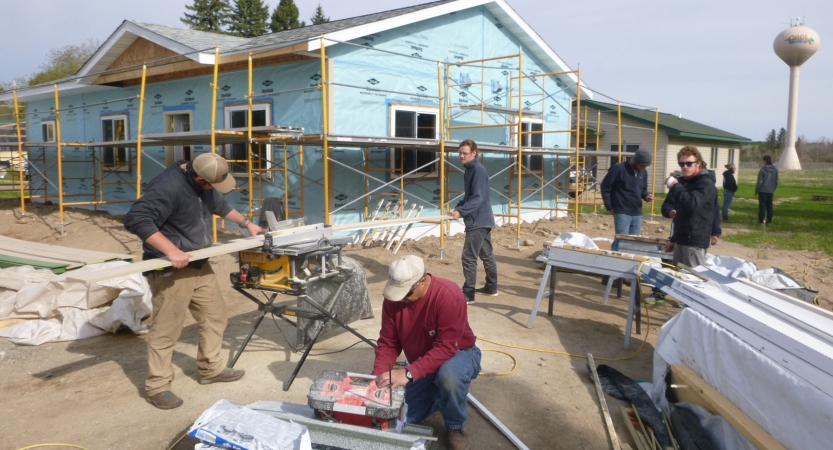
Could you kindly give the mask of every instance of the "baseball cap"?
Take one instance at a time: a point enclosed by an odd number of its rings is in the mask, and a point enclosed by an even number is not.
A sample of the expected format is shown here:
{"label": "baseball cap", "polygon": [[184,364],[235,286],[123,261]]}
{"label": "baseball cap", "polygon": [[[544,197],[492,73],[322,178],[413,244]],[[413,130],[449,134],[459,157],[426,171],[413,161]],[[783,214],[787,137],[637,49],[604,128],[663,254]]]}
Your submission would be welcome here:
{"label": "baseball cap", "polygon": [[215,153],[205,153],[196,157],[192,163],[193,170],[202,178],[209,183],[222,194],[226,194],[234,188],[235,184],[235,179],[230,175],[227,161],[222,157]]}
{"label": "baseball cap", "polygon": [[425,270],[423,261],[420,257],[413,255],[407,255],[396,260],[389,266],[389,278],[383,290],[383,294],[384,298],[392,301],[402,301],[411,289],[425,274]]}

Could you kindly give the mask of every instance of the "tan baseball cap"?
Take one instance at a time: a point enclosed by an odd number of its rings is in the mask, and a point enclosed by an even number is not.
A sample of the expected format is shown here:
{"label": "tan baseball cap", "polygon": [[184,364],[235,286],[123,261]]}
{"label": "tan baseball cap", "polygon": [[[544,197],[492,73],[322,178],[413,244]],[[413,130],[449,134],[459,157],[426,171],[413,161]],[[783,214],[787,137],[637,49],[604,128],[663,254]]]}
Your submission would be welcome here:
{"label": "tan baseball cap", "polygon": [[423,261],[420,257],[413,255],[407,255],[396,260],[390,265],[389,272],[389,278],[383,290],[383,298],[393,301],[402,301],[411,289],[425,274],[425,270]]}
{"label": "tan baseball cap", "polygon": [[192,163],[192,167],[197,174],[221,193],[225,194],[232,190],[235,186],[235,179],[230,175],[227,161],[222,157],[215,153],[205,153],[196,157]]}

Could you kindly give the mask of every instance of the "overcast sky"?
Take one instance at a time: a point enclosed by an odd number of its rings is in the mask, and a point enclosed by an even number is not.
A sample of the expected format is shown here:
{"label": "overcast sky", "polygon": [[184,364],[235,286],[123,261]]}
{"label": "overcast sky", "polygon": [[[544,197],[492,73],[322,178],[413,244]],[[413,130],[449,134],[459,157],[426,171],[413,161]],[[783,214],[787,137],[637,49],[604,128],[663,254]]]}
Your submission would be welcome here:
{"label": "overcast sky", "polygon": [[[592,88],[620,101],[649,106],[756,140],[762,140],[769,129],[786,127],[789,69],[771,50],[775,36],[789,25],[790,17],[806,16],[806,25],[816,30],[822,39],[833,39],[833,1],[713,0],[690,2],[654,0],[646,1],[598,0],[594,1],[508,0],[509,3],[570,67],[581,67],[583,80]],[[92,38],[103,42],[125,19],[182,27],[180,19],[191,0],[149,0],[123,1],[101,0],[1,0],[0,28],[4,41],[0,50],[0,81],[35,72],[50,49],[83,42]],[[822,43],[818,52],[802,68],[797,135],[810,139],[833,138],[833,114],[828,109],[833,103],[833,44]],[[326,15],[335,20],[418,4],[421,0],[320,0]],[[297,0],[301,18],[308,20],[317,4],[317,0]],[[265,0],[272,10],[279,0]]]}

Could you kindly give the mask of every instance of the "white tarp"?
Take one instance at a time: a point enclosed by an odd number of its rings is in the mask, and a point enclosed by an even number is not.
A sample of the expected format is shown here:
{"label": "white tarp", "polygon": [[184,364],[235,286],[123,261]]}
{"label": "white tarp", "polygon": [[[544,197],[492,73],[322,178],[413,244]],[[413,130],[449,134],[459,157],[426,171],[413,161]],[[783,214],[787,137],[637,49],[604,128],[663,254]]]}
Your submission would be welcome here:
{"label": "white tarp", "polygon": [[567,244],[584,248],[593,249],[597,249],[599,248],[594,241],[587,236],[581,233],[575,232],[566,232],[561,234],[552,241],[555,242],[559,242]]}
{"label": "white tarp", "polygon": [[[141,321],[152,309],[150,288],[144,277],[139,274],[104,281],[87,286],[80,283],[66,281],[66,274],[56,276],[47,270],[40,270],[27,266],[0,269],[0,315],[0,319],[17,318],[34,319],[0,330],[0,337],[6,337],[16,344],[27,345],[39,345],[46,342],[76,340],[116,331],[122,324],[139,335],[148,331]],[[73,274],[130,264],[123,261],[88,265],[72,272]]]}
{"label": "white tarp", "polygon": [[[664,403],[664,376],[671,364],[685,364],[745,413],[750,418],[788,449],[826,448],[833,439],[833,419],[830,414],[833,409],[833,398],[795,375],[724,328],[692,308],[686,308],[661,327],[654,354],[653,389],[652,397],[659,406]],[[728,433],[725,426],[717,427],[710,425],[714,420],[701,418],[701,424],[712,434],[713,442],[726,449],[745,449],[744,439],[733,427]]]}
{"label": "white tarp", "polygon": [[804,288],[791,278],[783,273],[779,273],[773,268],[762,270],[758,270],[757,266],[753,263],[736,257],[722,256],[718,256],[707,254],[704,266],[723,275],[734,278],[745,278],[772,289],[799,289]]}

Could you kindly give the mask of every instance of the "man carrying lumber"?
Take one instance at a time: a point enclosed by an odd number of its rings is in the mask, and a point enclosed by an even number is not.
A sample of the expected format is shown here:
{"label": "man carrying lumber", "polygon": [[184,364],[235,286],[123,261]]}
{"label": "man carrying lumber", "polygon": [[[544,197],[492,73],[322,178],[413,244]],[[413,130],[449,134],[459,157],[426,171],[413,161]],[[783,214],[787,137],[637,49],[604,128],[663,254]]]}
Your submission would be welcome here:
{"label": "man carrying lumber", "polygon": [[149,372],[146,382],[147,401],[159,409],[174,409],[184,402],[170,390],[174,377],[172,355],[183,328],[186,311],[190,311],[199,326],[199,344],[197,358],[201,384],[236,381],[244,375],[244,371],[226,368],[221,353],[223,335],[227,322],[226,309],[216,277],[207,259],[191,261],[188,252],[212,246],[212,215],[218,215],[247,229],[252,237],[265,231],[231,207],[223,196],[234,188],[235,180],[228,172],[228,165],[225,159],[213,153],[206,153],[195,158],[193,162],[178,161],[150,181],[142,197],[134,203],[124,219],[125,228],[143,239],[143,260],[168,257],[173,267],[145,273],[153,295],[150,331],[148,337],[148,362]]}
{"label": "man carrying lumber", "polygon": [[678,153],[678,163],[682,172],[682,177],[668,177],[667,184],[670,189],[662,207],[663,216],[674,219],[673,231],[669,242],[665,247],[666,252],[673,252],[673,264],[681,263],[691,267],[695,267],[704,263],[708,246],[717,244],[719,233],[719,222],[718,199],[714,176],[709,173],[698,149],[693,146],[685,146]]}
{"label": "man carrying lumber", "polygon": [[[455,282],[426,273],[422,259],[410,254],[393,262],[389,269],[389,279],[383,290],[384,297],[381,328],[373,369],[377,385],[382,388],[389,386],[406,386],[405,402],[407,406],[406,423],[419,423],[436,411],[440,411],[446,424],[449,449],[454,450],[468,449],[468,438],[462,427],[469,416],[466,405],[470,382],[478,376],[480,370],[481,352],[475,345],[476,337],[468,323],[465,296]],[[403,369],[394,366],[398,357],[403,350],[409,364]]]}
{"label": "man carrying lumber", "polygon": [[[477,145],[473,140],[468,139],[459,144],[458,153],[461,163],[465,166],[464,185],[465,192],[464,197],[456,206],[452,214],[453,219],[457,220],[462,217],[465,224],[465,240],[461,257],[462,265],[465,279],[462,289],[468,304],[474,304],[476,293],[492,296],[497,296],[497,268],[491,240],[491,231],[495,226],[495,222],[490,199],[490,191],[489,176],[486,169],[477,158]],[[477,278],[477,262],[478,256],[483,262],[486,278],[484,287],[475,289]]]}

